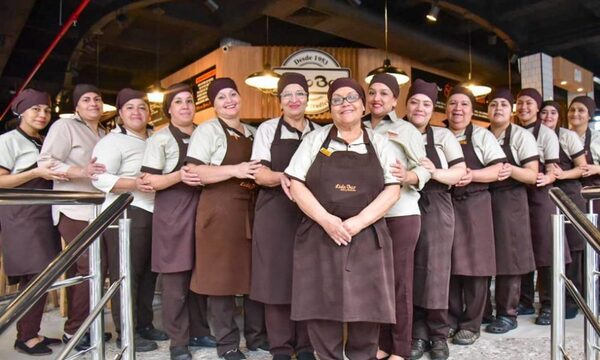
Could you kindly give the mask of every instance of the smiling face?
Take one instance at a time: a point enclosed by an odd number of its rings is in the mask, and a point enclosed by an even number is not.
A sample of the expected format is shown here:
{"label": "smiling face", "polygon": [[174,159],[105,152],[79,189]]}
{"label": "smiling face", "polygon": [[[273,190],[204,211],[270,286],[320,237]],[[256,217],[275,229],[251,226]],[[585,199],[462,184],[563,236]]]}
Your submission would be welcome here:
{"label": "smiling face", "polygon": [[423,94],[415,94],[410,98],[408,99],[406,107],[407,111],[406,117],[414,126],[420,129],[424,128],[429,122],[433,113],[434,106],[432,100],[427,96]]}
{"label": "smiling face", "polygon": [[587,127],[589,123],[591,116],[589,113],[588,109],[584,104],[577,102],[573,102],[569,108],[567,115],[568,123],[569,121],[570,126],[575,127]]}
{"label": "smiling face", "polygon": [[75,110],[84,121],[99,121],[103,113],[103,102],[102,97],[98,94],[93,92],[85,93],[80,97]]}
{"label": "smiling face", "polygon": [[[365,110],[364,104],[359,94],[352,87],[341,87],[332,94],[331,101],[331,113],[334,124],[348,126],[360,124],[361,118]],[[341,99],[343,99],[340,105],[332,105],[337,102]]]}
{"label": "smiling face", "polygon": [[299,117],[303,117],[308,103],[308,96],[304,90],[300,85],[296,84],[289,84],[281,91],[280,98],[281,108],[285,117],[295,118]]}
{"label": "smiling face", "polygon": [[193,120],[195,112],[195,107],[194,100],[192,94],[188,91],[184,91],[175,95],[172,100],[168,111],[171,117],[171,121],[176,125],[181,126],[188,126],[193,123]]}
{"label": "smiling face", "polygon": [[488,116],[492,125],[497,126],[502,126],[507,124],[510,122],[512,110],[512,106],[510,102],[503,98],[494,98],[488,105]]}
{"label": "smiling face", "polygon": [[553,106],[550,105],[544,106],[540,112],[540,117],[544,125],[548,126],[549,128],[554,129],[558,126],[559,114],[558,110]]}
{"label": "smiling face", "polygon": [[22,130],[29,134],[36,134],[47,126],[50,121],[51,117],[51,110],[49,106],[44,104],[32,106],[21,114],[20,126]]}
{"label": "smiling face", "polygon": [[218,92],[215,98],[214,103],[214,108],[216,113],[219,118],[227,120],[230,119],[239,119],[241,107],[241,98],[239,94],[235,89],[229,88],[225,88]]}
{"label": "smiling face", "polygon": [[142,133],[145,131],[148,120],[150,115],[149,108],[147,104],[144,100],[140,99],[132,99],[125,103],[119,110],[119,114],[123,122],[123,125],[128,129],[133,131],[137,133]]}
{"label": "smiling face", "polygon": [[539,110],[537,102],[531,97],[526,95],[523,95],[517,98],[516,105],[516,114],[522,124],[529,124],[537,119],[537,114]]}
{"label": "smiling face", "polygon": [[377,118],[381,118],[390,113],[397,105],[397,101],[389,87],[384,84],[377,82],[370,85],[367,93],[366,99],[369,110],[372,115]]}
{"label": "smiling face", "polygon": [[473,112],[473,106],[469,97],[463,94],[458,93],[453,95],[448,99],[446,109],[446,115],[448,119],[450,128],[453,130],[458,131],[465,129],[470,123],[472,118]]}

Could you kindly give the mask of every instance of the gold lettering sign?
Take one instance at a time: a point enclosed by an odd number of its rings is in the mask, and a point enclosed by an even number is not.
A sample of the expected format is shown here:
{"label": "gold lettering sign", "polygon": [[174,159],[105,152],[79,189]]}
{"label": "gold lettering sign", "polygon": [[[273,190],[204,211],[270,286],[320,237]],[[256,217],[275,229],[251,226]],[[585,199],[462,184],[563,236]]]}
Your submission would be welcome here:
{"label": "gold lettering sign", "polygon": [[356,187],[355,185],[345,184],[336,184],[335,188],[340,191],[343,192],[356,192]]}

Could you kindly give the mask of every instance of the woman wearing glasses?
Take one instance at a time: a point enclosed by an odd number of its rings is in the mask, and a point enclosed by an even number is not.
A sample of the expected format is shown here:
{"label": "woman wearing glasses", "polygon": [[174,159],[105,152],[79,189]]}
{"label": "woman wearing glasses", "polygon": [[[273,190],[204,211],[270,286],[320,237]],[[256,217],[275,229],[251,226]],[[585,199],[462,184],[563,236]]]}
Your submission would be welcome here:
{"label": "woman wearing glasses", "polygon": [[278,83],[278,91],[283,116],[263,122],[258,128],[253,145],[252,160],[259,160],[263,165],[256,174],[256,183],[261,186],[257,200],[253,231],[251,299],[265,303],[265,321],[273,360],[288,360],[295,353],[298,360],[307,360],[314,359],[313,350],[308,337],[306,323],[290,320],[291,304],[293,248],[295,234],[303,214],[296,204],[288,198],[290,181],[283,171],[288,165],[292,156],[305,136],[318,126],[305,118],[305,112],[308,101],[308,84],[306,78],[298,73],[289,72],[282,75]]}
{"label": "woman wearing glasses", "polygon": [[[397,180],[389,171],[394,158],[387,139],[362,126],[361,117],[365,109],[365,96],[362,88],[354,79],[342,78],[334,81],[329,87],[328,96],[333,123],[307,134],[284,173],[292,179],[291,194],[305,215],[296,234],[294,252],[291,319],[297,321],[307,321],[310,340],[320,359],[341,360],[346,356],[351,359],[374,359],[378,348],[379,323],[395,323],[395,310],[391,237],[382,217],[398,199],[400,191]],[[344,347],[343,322],[347,322],[347,340]]]}

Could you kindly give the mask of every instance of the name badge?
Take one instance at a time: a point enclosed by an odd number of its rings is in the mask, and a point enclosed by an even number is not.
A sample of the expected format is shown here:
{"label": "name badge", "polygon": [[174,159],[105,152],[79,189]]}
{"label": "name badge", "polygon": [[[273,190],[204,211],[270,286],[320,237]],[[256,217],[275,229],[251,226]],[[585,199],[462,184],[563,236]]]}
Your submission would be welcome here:
{"label": "name badge", "polygon": [[322,147],[320,150],[320,153],[324,154],[324,155],[329,157],[330,155],[331,157],[332,152],[326,148]]}

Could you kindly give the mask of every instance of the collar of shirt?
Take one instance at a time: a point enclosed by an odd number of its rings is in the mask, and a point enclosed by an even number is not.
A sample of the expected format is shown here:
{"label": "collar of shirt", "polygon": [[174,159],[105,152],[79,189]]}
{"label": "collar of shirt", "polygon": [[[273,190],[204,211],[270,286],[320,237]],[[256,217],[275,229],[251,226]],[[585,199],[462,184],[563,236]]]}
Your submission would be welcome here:
{"label": "collar of shirt", "polygon": [[299,130],[290,125],[288,122],[287,123],[283,117],[282,116],[283,125],[289,132],[297,134],[301,139],[304,135],[305,135],[312,130],[310,125],[310,121],[308,119],[304,118],[304,126],[302,131]]}
{"label": "collar of shirt", "polygon": [[[75,113],[72,118],[74,120],[78,123],[79,123],[85,126],[93,132],[94,132],[92,128],[82,119],[80,117],[77,113]],[[103,123],[99,122],[97,131],[95,134],[99,136],[104,135],[106,134],[106,130],[102,124]]]}
{"label": "collar of shirt", "polygon": [[111,131],[113,133],[117,133],[130,136],[137,139],[144,141],[149,137],[150,137],[152,133],[150,129],[146,129],[146,138],[144,138],[126,128],[121,124],[120,124]]}
{"label": "collar of shirt", "polygon": [[[376,128],[382,126],[386,121],[393,122],[397,121],[398,119],[397,115],[396,115],[395,111],[392,111],[382,118],[380,122],[377,124]],[[366,126],[370,128],[373,128],[371,118],[372,118],[371,114],[367,114],[361,119],[365,125]]]}

